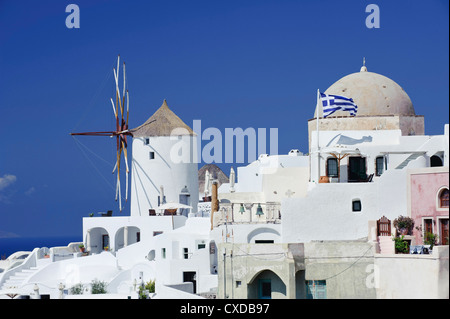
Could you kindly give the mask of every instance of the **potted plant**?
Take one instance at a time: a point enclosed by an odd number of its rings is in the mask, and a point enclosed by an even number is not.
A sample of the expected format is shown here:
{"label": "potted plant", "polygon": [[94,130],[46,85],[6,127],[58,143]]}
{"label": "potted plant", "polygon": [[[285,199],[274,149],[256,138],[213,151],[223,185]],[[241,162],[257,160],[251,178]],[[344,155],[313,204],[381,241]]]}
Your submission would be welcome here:
{"label": "potted plant", "polygon": [[401,235],[410,235],[412,234],[412,230],[414,226],[414,220],[408,216],[404,216],[400,215],[399,217],[394,220],[394,226]]}
{"label": "potted plant", "polygon": [[403,254],[407,254],[409,251],[408,242],[404,240],[404,235],[399,236],[401,237],[393,237],[393,241],[395,242],[395,249],[396,253]]}
{"label": "potted plant", "polygon": [[84,244],[81,244],[78,246],[80,250],[80,252],[84,253],[85,252],[85,248]]}
{"label": "potted plant", "polygon": [[153,280],[151,280],[145,284],[145,287],[143,282],[139,287],[139,289],[138,293],[139,299],[147,299],[151,298],[152,294],[153,296],[155,292],[155,281]]}
{"label": "potted plant", "polygon": [[426,245],[430,245],[430,250],[432,250],[434,245],[436,245],[438,241],[438,235],[436,234],[430,233],[432,232],[428,232],[425,234],[424,243]]}

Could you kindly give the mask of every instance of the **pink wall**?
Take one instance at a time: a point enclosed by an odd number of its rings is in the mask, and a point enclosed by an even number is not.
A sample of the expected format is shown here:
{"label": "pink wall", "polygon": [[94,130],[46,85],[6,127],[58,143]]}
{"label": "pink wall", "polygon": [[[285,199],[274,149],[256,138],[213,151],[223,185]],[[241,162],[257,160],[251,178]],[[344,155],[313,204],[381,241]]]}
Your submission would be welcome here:
{"label": "pink wall", "polygon": [[[449,210],[438,210],[437,201],[439,190],[444,186],[449,187],[449,172],[430,172],[428,173],[410,173],[410,197],[411,217],[415,220],[414,234],[416,239],[416,244],[423,244],[423,239],[419,231],[415,229],[422,224],[422,217],[432,217],[434,221],[433,227],[434,233],[438,233],[439,224],[436,216],[449,216]],[[423,230],[425,225],[422,226]]]}

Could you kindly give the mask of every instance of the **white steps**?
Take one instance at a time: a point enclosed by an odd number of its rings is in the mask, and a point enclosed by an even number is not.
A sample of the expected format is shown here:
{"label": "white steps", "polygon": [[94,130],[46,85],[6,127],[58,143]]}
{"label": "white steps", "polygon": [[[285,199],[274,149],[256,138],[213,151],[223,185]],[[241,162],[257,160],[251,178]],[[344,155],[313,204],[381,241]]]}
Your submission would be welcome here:
{"label": "white steps", "polygon": [[391,236],[378,236],[379,247],[380,249],[380,254],[394,254],[395,252],[395,246]]}
{"label": "white steps", "polygon": [[15,273],[6,280],[0,288],[0,290],[3,290],[13,288],[18,288],[22,286],[26,280],[27,279],[36,272],[39,268],[37,267],[32,267],[28,269],[24,269]]}

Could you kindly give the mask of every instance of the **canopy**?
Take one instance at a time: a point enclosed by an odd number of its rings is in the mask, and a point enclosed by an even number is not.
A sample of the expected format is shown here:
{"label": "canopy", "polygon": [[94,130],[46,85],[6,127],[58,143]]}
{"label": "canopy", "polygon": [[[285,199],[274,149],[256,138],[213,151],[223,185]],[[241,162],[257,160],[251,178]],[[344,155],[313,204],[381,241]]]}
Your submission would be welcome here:
{"label": "canopy", "polygon": [[328,147],[321,149],[321,152],[326,153],[334,154],[339,155],[360,155],[361,153],[359,149],[357,148],[350,148],[346,146],[342,145],[335,145],[337,146]]}

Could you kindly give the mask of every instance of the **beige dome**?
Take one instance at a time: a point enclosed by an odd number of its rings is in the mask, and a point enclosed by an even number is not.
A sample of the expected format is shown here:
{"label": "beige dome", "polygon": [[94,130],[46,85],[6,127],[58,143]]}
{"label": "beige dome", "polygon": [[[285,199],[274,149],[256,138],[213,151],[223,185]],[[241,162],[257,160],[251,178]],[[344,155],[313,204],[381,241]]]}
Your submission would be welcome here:
{"label": "beige dome", "polygon": [[[394,81],[382,75],[368,71],[364,65],[359,72],[348,75],[342,78],[329,87],[325,92],[327,94],[340,95],[353,99],[358,106],[358,111],[356,116],[402,115],[415,115],[414,107],[407,93]],[[330,116],[349,116],[349,112],[337,111]],[[319,114],[322,115],[322,110]]]}

